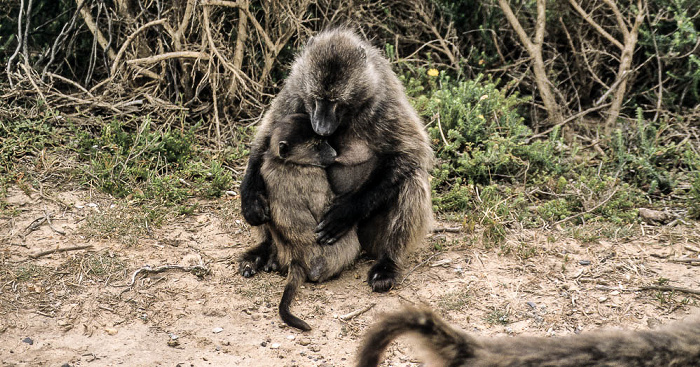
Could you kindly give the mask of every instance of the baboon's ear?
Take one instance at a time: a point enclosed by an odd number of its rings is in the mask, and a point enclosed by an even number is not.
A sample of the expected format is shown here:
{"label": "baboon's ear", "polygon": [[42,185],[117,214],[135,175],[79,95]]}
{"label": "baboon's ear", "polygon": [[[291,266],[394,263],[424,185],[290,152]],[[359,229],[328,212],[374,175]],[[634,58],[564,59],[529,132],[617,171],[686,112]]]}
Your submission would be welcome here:
{"label": "baboon's ear", "polygon": [[288,157],[289,153],[289,146],[287,141],[280,141],[279,144],[279,154],[280,158],[285,159]]}

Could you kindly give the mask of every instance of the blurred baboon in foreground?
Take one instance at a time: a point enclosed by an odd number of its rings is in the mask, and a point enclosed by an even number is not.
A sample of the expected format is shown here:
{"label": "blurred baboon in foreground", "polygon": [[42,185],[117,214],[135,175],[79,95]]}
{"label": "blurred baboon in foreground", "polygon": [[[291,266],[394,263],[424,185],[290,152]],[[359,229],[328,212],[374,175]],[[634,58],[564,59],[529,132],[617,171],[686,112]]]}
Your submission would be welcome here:
{"label": "blurred baboon in foreground", "polygon": [[[262,158],[270,143],[270,136],[276,125],[285,116],[295,113],[308,113],[313,131],[327,138],[341,157],[348,147],[364,147],[365,161],[357,160],[351,164],[336,162],[327,169],[329,181],[337,196],[322,216],[316,229],[318,243],[330,246],[355,227],[362,249],[377,260],[368,272],[368,282],[374,291],[385,292],[394,286],[406,252],[423,240],[432,219],[428,174],[433,156],[423,124],[406,97],[402,85],[379,50],[349,30],[335,29],[320,33],[311,39],[293,64],[289,77],[264,116],[253,143],[245,177],[241,185],[242,213],[250,225],[259,225],[271,220],[267,193],[261,174]],[[240,271],[243,276],[251,276],[260,270],[269,270],[276,261],[272,241],[264,238],[257,246],[248,250],[242,259]]]}
{"label": "blurred baboon in foreground", "polygon": [[576,366],[621,367],[700,366],[700,317],[671,324],[658,330],[646,331],[595,331],[572,336],[547,338],[529,337],[476,338],[448,325],[430,311],[410,308],[401,312],[387,315],[370,330],[358,355],[357,367],[373,367],[379,365],[381,355],[393,339],[404,334],[417,335],[419,344],[428,351],[432,359],[426,363],[430,366],[469,367],[526,367],[545,366],[572,367]]}
{"label": "blurred baboon in foreground", "polygon": [[287,281],[279,308],[280,315],[284,322],[291,326],[304,330],[310,330],[310,325],[290,313],[290,306],[300,285],[307,280],[320,282],[337,275],[357,258],[361,250],[355,229],[341,237],[334,246],[322,246],[317,243],[314,231],[323,212],[329,205],[334,196],[327,178],[325,168],[336,161],[336,152],[325,139],[315,134],[312,129],[307,115],[295,114],[286,117],[277,123],[272,130],[269,150],[264,154],[261,173],[267,189],[271,219],[261,230],[270,234],[275,245],[280,269],[287,272]]}

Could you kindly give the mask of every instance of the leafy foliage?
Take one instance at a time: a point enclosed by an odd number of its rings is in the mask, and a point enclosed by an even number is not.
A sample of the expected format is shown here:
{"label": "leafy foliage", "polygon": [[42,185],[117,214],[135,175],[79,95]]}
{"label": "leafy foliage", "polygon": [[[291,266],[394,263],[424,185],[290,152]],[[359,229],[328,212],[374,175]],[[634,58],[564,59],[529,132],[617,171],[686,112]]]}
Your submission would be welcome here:
{"label": "leafy foliage", "polygon": [[[627,129],[618,129],[607,143],[608,151],[603,161],[589,162],[586,157],[590,155],[579,144],[566,144],[560,136],[558,128],[536,139],[519,112],[526,100],[505,92],[513,86],[481,75],[471,80],[449,77],[447,73],[425,68],[405,68],[403,80],[415,107],[427,122],[427,128],[435,150],[437,161],[432,180],[434,210],[443,213],[460,213],[466,228],[482,225],[484,241],[499,243],[505,238],[506,228],[516,222],[526,226],[540,226],[547,223],[606,221],[620,225],[638,220],[636,208],[647,205],[646,195],[671,195],[681,182],[687,182],[698,167],[694,152],[686,140],[668,139],[674,130],[664,119],[656,123],[648,122],[640,110],[635,124]],[[514,249],[528,257],[529,249]],[[698,195],[695,188],[688,196]]]}
{"label": "leafy foliage", "polygon": [[[167,127],[160,130],[153,130],[150,118],[145,116],[141,121],[137,130],[130,130],[123,124],[115,120],[105,125],[99,136],[93,137],[87,132],[80,133],[74,144],[82,158],[90,161],[90,165],[86,167],[87,183],[102,188],[104,191],[119,197],[130,195],[136,198],[158,200],[165,204],[179,203],[190,196],[218,197],[231,186],[233,179],[231,173],[224,169],[220,161],[214,160],[203,162],[200,157],[194,158],[195,128],[189,130]],[[192,185],[185,180],[192,180]]]}

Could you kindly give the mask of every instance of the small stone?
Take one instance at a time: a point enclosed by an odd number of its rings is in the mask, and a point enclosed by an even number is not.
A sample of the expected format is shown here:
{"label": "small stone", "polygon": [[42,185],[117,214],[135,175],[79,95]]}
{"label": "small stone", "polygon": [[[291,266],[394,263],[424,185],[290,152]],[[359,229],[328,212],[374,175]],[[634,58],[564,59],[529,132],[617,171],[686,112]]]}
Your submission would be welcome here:
{"label": "small stone", "polygon": [[179,346],[180,343],[179,342],[177,339],[171,339],[167,341],[167,345],[170,347],[175,347]]}
{"label": "small stone", "polygon": [[591,261],[587,260],[581,260],[580,259],[579,264],[582,265],[586,266],[591,264]]}
{"label": "small stone", "polygon": [[263,347],[266,347],[267,346],[267,342],[265,341],[264,341],[259,344]]}
{"label": "small stone", "polygon": [[223,330],[224,329],[220,327],[216,327],[212,329],[212,332],[216,334],[221,333]]}
{"label": "small stone", "polygon": [[288,335],[287,338],[289,340],[295,340],[296,336],[294,335]]}
{"label": "small stone", "polygon": [[303,338],[298,341],[298,343],[299,345],[306,346],[310,344],[311,340],[307,338]]}
{"label": "small stone", "polygon": [[30,345],[33,345],[34,343],[34,342],[31,338],[27,337],[25,338],[21,341]]}
{"label": "small stone", "polygon": [[113,328],[105,328],[105,331],[107,334],[112,336],[117,334],[118,332],[118,330]]}
{"label": "small stone", "polygon": [[529,301],[525,303],[527,304],[527,305],[533,309],[536,309],[537,306],[536,305],[534,302]]}
{"label": "small stone", "polygon": [[316,345],[309,347],[310,350],[314,352],[318,352],[320,351],[320,347]]}
{"label": "small stone", "polygon": [[270,345],[270,349],[278,349],[280,346],[280,344],[278,343],[273,343]]}
{"label": "small stone", "polygon": [[598,298],[599,302],[602,302],[600,303],[607,301],[608,298],[606,296],[602,296]]}
{"label": "small stone", "polygon": [[621,293],[618,291],[613,291],[609,294],[614,295],[618,295]]}

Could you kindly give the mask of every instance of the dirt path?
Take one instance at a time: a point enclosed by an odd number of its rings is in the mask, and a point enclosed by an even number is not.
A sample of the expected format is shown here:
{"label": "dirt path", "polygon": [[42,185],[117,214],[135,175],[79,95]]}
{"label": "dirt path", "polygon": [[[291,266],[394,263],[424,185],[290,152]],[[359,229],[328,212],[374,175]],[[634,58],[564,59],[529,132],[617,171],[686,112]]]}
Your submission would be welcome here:
{"label": "dirt path", "polygon": [[[585,228],[580,232],[525,230],[511,233],[503,245],[483,246],[474,234],[431,234],[424,248],[410,259],[404,282],[387,294],[372,294],[363,279],[372,261],[362,260],[338,279],[322,284],[306,284],[292,310],[314,328],[305,334],[282,325],[276,311],[285,279],[277,274],[259,274],[247,280],[237,275],[235,258],[254,241],[237,211],[237,198],[200,204],[193,215],[170,218],[158,227],[148,222],[149,210],[88,192],[68,192],[55,196],[67,206],[13,188],[7,199],[7,212],[0,215],[0,362],[5,366],[351,366],[363,333],[379,315],[411,302],[431,306],[448,320],[479,336],[527,335],[556,336],[605,327],[648,328],[698,312],[698,296],[680,292],[640,290],[640,286],[657,284],[700,289],[699,267],[671,260],[683,257],[698,257],[700,231],[697,222],[685,228],[662,228],[638,225],[613,231],[610,237],[585,243],[574,238],[592,237],[603,229]],[[419,366],[408,344],[401,342],[390,346],[386,366]],[[139,271],[130,287],[133,274],[147,265],[152,269],[167,264],[193,270],[172,269],[157,273]],[[47,250],[72,248],[80,245],[92,247],[31,257]],[[347,321],[338,317],[372,305],[376,306]],[[48,213],[52,223],[41,221]],[[622,238],[621,233],[640,233]],[[209,273],[203,274],[198,267],[207,268]]]}

